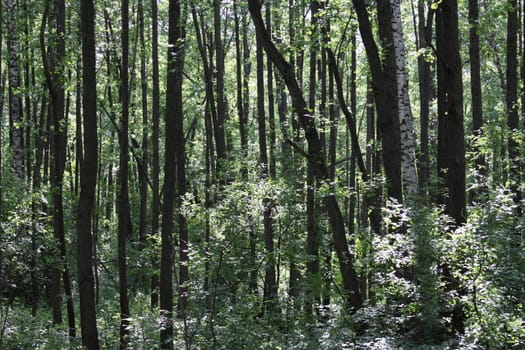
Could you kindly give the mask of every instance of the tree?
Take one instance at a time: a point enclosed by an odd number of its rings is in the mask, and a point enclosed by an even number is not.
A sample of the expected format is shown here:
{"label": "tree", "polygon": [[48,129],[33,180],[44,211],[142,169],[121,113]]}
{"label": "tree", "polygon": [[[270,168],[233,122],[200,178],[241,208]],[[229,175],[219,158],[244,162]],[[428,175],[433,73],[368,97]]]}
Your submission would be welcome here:
{"label": "tree", "polygon": [[518,65],[517,52],[518,13],[516,0],[510,0],[507,15],[507,21],[506,76],[506,93],[505,98],[507,117],[507,125],[509,133],[508,142],[509,170],[509,178],[512,190],[515,194],[515,202],[519,203],[521,199],[521,191],[519,190],[520,176],[520,155],[517,137],[515,134],[519,127],[517,92],[518,86],[518,74],[517,69]]}
{"label": "tree", "polygon": [[8,60],[9,99],[9,118],[11,129],[10,136],[13,152],[13,163],[15,174],[20,180],[24,179],[23,149],[22,118],[21,120],[22,103],[20,95],[18,91],[20,87],[19,78],[19,56],[18,58],[19,47],[18,32],[16,24],[16,17],[17,11],[14,0],[6,0],[8,38],[7,42]]}
{"label": "tree", "polygon": [[[49,13],[49,1],[46,1],[40,36],[40,41],[44,71],[46,82],[51,98],[53,129],[52,151],[53,155],[53,169],[51,183],[53,187],[53,231],[55,240],[59,250],[60,264],[53,270],[54,300],[54,322],[62,323],[61,306],[61,277],[63,281],[67,302],[69,333],[71,337],[75,337],[75,320],[70,275],[67,263],[64,221],[63,196],[63,185],[66,156],[67,133],[65,127],[65,89],[63,81],[65,53],[65,1],[58,1],[54,10],[56,21],[56,42],[50,43],[46,52],[44,33]],[[35,174],[40,171],[39,166],[35,168]]]}
{"label": "tree", "polygon": [[[479,18],[479,6],[477,0],[469,0],[469,53],[471,77],[471,83],[472,117],[472,131],[474,136],[478,138],[482,136],[483,119],[482,99],[480,69],[481,71],[480,57]],[[485,175],[486,173],[484,156],[481,149],[475,143],[474,153],[476,169],[480,175]],[[476,191],[471,191],[471,201],[476,200]]]}
{"label": "tree", "polygon": [[408,91],[408,81],[405,64],[405,50],[401,17],[401,0],[390,0],[392,12],[392,22],[393,42],[396,64],[397,92],[397,103],[399,114],[400,137],[401,149],[401,168],[403,180],[404,193],[410,196],[416,195],[418,191],[418,180],[416,168],[415,149],[415,144],[413,132],[413,121]]}
{"label": "tree", "polygon": [[127,348],[129,333],[129,316],[130,318],[128,295],[126,242],[128,238],[132,236],[128,187],[129,159],[129,138],[128,134],[129,124],[129,83],[128,79],[129,59],[129,5],[127,0],[121,0],[121,19],[122,23],[121,42],[122,55],[120,69],[120,99],[122,107],[121,123],[119,135],[120,154],[119,157],[119,187],[117,208],[118,218],[118,259],[119,281],[120,319],[120,348],[123,349]]}
{"label": "tree", "polygon": [[438,165],[441,175],[444,179],[447,191],[446,212],[454,219],[456,224],[460,225],[466,221],[465,169],[465,153],[463,119],[463,90],[459,49],[459,41],[457,3],[455,0],[448,0],[439,5],[436,19],[438,66],[438,106],[442,106],[439,112],[438,146]]}
{"label": "tree", "polygon": [[[160,280],[160,304],[163,326],[161,330],[161,347],[167,349],[173,349],[173,297],[172,274],[173,257],[172,232],[176,185],[178,191],[176,200],[179,209],[185,189],[184,143],[182,101],[182,79],[184,59],[184,48],[183,41],[185,34],[184,25],[181,19],[181,11],[180,0],[169,0],[169,44],[167,73],[168,71],[168,82],[166,94],[165,153],[165,169],[164,192],[162,219],[162,246]],[[183,214],[178,212],[180,260],[179,258],[179,312],[184,315],[187,300],[188,262],[188,238]]]}
{"label": "tree", "polygon": [[[267,195],[262,200],[263,212],[264,240],[267,257],[267,261],[265,265],[264,291],[263,302],[263,313],[267,310],[271,312],[275,310],[277,303],[277,286],[275,268],[274,243],[274,233],[272,213],[272,201]],[[261,181],[266,182],[269,177],[269,168],[267,144],[264,86],[264,54],[261,42],[261,38],[257,35],[256,57],[257,65],[256,69],[257,77],[257,114],[258,126],[259,148],[259,155],[261,167]],[[268,108],[274,108],[270,104]]]}
{"label": "tree", "polygon": [[378,4],[378,13],[379,29],[384,55],[383,61],[381,61],[378,47],[374,39],[367,9],[364,0],[352,0],[358,20],[362,40],[366,51],[371,72],[374,96],[377,112],[378,124],[381,137],[383,163],[386,175],[388,196],[402,203],[401,168],[399,117],[397,103],[397,87],[395,57],[393,49],[393,38],[391,8],[389,2],[383,1]]}
{"label": "tree", "polygon": [[96,91],[96,61],[94,20],[95,16],[94,2],[90,0],[82,0],[80,10],[81,20],[83,97],[83,115],[84,145],[85,156],[81,164],[80,179],[80,193],[77,212],[77,263],[80,306],[80,312],[82,343],[90,350],[99,350],[98,334],[96,316],[94,288],[91,221],[95,195],[98,157],[97,136]]}

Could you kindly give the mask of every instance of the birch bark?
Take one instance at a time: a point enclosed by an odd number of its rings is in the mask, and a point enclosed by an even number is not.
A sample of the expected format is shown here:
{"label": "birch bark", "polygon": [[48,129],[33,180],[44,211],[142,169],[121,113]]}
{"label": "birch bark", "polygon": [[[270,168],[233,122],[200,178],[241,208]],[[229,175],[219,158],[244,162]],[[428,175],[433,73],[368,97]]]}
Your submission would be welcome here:
{"label": "birch bark", "polygon": [[404,194],[407,195],[415,195],[418,190],[418,180],[416,167],[415,144],[413,130],[413,120],[408,92],[408,82],[406,69],[405,50],[401,17],[401,0],[390,0],[392,11],[392,25],[396,66],[397,90],[397,101],[399,113],[399,119],[401,142],[401,166]]}

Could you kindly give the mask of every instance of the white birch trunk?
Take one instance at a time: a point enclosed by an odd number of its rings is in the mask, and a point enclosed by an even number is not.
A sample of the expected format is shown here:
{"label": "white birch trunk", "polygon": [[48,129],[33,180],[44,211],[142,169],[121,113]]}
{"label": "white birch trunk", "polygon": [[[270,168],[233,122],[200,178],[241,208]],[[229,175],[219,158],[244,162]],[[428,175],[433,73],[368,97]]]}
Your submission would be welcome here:
{"label": "white birch trunk", "polygon": [[404,45],[400,6],[401,0],[390,0],[392,11],[392,24],[397,73],[398,95],[398,105],[400,126],[401,146],[401,168],[402,172],[404,193],[410,195],[415,195],[418,191],[418,180],[416,166],[415,149],[415,145],[413,129],[413,121],[408,93],[408,81],[405,66],[405,49]]}
{"label": "white birch trunk", "polygon": [[21,99],[18,91],[19,87],[19,78],[18,59],[17,55],[18,51],[18,41],[16,23],[16,8],[13,0],[6,0],[8,42],[8,69],[9,91],[9,112],[13,126],[12,131],[13,164],[16,176],[20,179],[24,178],[23,156],[23,152],[21,120]]}

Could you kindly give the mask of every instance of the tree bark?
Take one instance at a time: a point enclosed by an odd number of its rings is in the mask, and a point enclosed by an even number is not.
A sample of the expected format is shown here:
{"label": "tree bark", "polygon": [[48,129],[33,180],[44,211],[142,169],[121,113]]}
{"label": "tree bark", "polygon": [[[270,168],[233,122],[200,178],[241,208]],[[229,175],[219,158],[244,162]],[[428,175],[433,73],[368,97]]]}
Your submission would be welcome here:
{"label": "tree bark", "polygon": [[396,72],[393,48],[392,23],[389,3],[384,1],[378,3],[378,18],[384,58],[382,64],[379,53],[379,49],[374,39],[367,9],[364,0],[353,0],[354,8],[356,12],[359,24],[359,28],[367,55],[371,73],[373,90],[382,144],[382,154],[387,184],[387,195],[402,204],[401,168],[399,118],[397,103],[397,89],[395,73]]}
{"label": "tree bark", "polygon": [[[266,311],[273,313],[277,305],[277,289],[275,268],[274,245],[274,235],[271,198],[265,196],[262,202],[263,212],[264,239],[266,255],[263,302],[263,313]],[[257,32],[256,56],[257,68],[257,105],[258,135],[261,170],[260,176],[263,182],[267,182],[269,177],[268,170],[268,157],[267,144],[264,85],[264,54],[260,36]]]}
{"label": "tree bark", "polygon": [[[184,159],[180,159],[184,154],[184,137],[175,137],[182,134],[182,87],[183,45],[184,31],[181,21],[181,11],[180,0],[169,0],[169,35],[168,64],[167,69],[168,75],[166,97],[165,142],[165,159],[164,196],[162,212],[162,220],[160,286],[160,304],[163,326],[160,333],[161,349],[173,349],[173,288],[172,284],[173,264],[173,219],[176,191],[177,187],[179,198],[176,203],[180,204],[181,189],[185,186],[185,180]],[[179,261],[179,312],[184,312],[186,299],[187,266],[188,258],[187,234],[183,215],[179,213],[178,217],[179,223],[179,246],[181,254]]]}
{"label": "tree bark", "polygon": [[[481,185],[485,180],[483,177],[486,173],[485,164],[485,159],[481,149],[477,146],[477,138],[481,137],[483,133],[483,117],[482,102],[481,81],[480,72],[481,68],[480,59],[480,41],[478,32],[479,30],[479,9],[478,0],[469,0],[469,49],[471,88],[472,112],[472,128],[473,134],[476,138],[473,149],[474,154],[475,170],[482,176],[479,180],[482,188],[486,186]],[[470,193],[472,203],[476,200],[477,194],[477,190],[471,190]]]}
{"label": "tree bark", "polygon": [[[61,266],[53,272],[57,291],[55,312],[56,320],[61,322],[61,312],[60,279],[63,278],[67,301],[69,333],[71,337],[75,337],[75,319],[69,270],[66,259],[66,250],[63,201],[63,184],[67,142],[67,131],[65,125],[65,89],[62,76],[64,70],[65,48],[65,1],[59,0],[54,8],[56,19],[56,42],[50,45],[47,53],[44,36],[45,24],[48,19],[49,1],[46,1],[40,36],[43,63],[47,86],[51,96],[53,127],[53,139],[52,143],[53,167],[51,182],[53,189],[53,231],[55,240],[59,250]],[[53,59],[48,59],[49,54]]]}
{"label": "tree bark", "polygon": [[466,221],[465,171],[465,152],[463,122],[463,90],[459,49],[457,0],[445,0],[440,6],[438,12],[440,16],[441,27],[443,40],[438,45],[438,64],[443,71],[441,78],[444,92],[441,96],[444,109],[439,121],[445,121],[446,125],[439,133],[443,133],[442,137],[437,139],[447,144],[448,150],[441,155],[446,158],[446,184],[448,192],[447,207],[447,212],[455,221],[458,226]]}
{"label": "tree bark", "polygon": [[521,199],[520,182],[520,155],[517,132],[519,129],[519,125],[517,92],[518,84],[517,69],[518,65],[517,54],[517,35],[518,29],[517,0],[509,0],[510,7],[507,14],[507,41],[506,56],[507,60],[506,69],[506,97],[507,126],[509,131],[508,142],[509,166],[509,178],[512,192],[514,193],[514,201],[518,206]]}
{"label": "tree bark", "polygon": [[[152,236],[157,236],[159,228],[160,208],[160,193],[159,188],[160,166],[159,148],[160,132],[160,98],[159,75],[158,48],[158,13],[157,0],[151,1],[152,51],[152,141],[152,221],[151,223],[152,227],[151,232]],[[158,299],[159,277],[156,271],[157,267],[157,259],[154,257],[152,261],[153,272],[151,278],[151,307],[154,308],[158,306]]]}
{"label": "tree bark", "polygon": [[413,120],[408,91],[408,79],[406,70],[405,49],[401,16],[401,0],[390,0],[390,4],[392,9],[392,24],[393,40],[396,64],[397,92],[397,103],[399,114],[399,121],[401,148],[401,171],[403,178],[403,186],[405,195],[412,197],[418,193],[418,180],[416,167],[415,148],[415,143],[413,131]]}
{"label": "tree bark", "polygon": [[6,0],[7,23],[8,41],[7,39],[8,62],[9,98],[9,113],[11,129],[10,131],[12,143],[13,161],[14,173],[19,180],[24,180],[23,149],[23,136],[21,110],[22,112],[22,103],[20,95],[17,90],[20,88],[19,75],[19,59],[18,55],[19,51],[19,41],[16,20],[18,11],[17,11],[14,0]]}
{"label": "tree bark", "polygon": [[98,154],[97,143],[96,85],[95,30],[94,22],[95,12],[93,0],[81,0],[80,7],[82,47],[83,75],[83,117],[85,157],[81,165],[80,194],[77,215],[77,262],[80,305],[82,344],[90,350],[99,350],[94,291],[92,245],[91,220],[93,211],[96,183]]}
{"label": "tree bark", "polygon": [[120,155],[119,158],[119,184],[117,210],[118,212],[118,260],[119,282],[120,324],[120,349],[126,349],[129,339],[129,319],[130,315],[129,311],[126,252],[126,240],[132,236],[128,187],[129,159],[129,138],[128,134],[129,122],[129,76],[128,72],[129,66],[129,5],[128,0],[121,0],[121,21],[122,25],[121,38],[121,48],[122,52],[120,72],[120,97],[122,109],[121,122],[119,134]]}

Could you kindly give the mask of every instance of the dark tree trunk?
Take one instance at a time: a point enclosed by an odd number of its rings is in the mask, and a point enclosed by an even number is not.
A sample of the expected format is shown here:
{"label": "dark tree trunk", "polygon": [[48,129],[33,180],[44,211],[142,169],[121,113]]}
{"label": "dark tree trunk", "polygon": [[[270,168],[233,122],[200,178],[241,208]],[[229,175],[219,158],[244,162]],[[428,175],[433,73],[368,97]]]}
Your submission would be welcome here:
{"label": "dark tree trunk", "polygon": [[[152,236],[157,236],[159,228],[160,208],[159,176],[160,172],[159,144],[160,136],[160,98],[158,50],[158,15],[157,0],[151,0],[152,36],[152,215],[151,230]],[[154,308],[158,306],[158,298],[159,278],[157,272],[157,259],[154,257],[152,261],[153,272],[151,278],[151,307]]]}
{"label": "dark tree trunk", "polygon": [[[418,62],[419,87],[420,99],[420,155],[418,164],[419,172],[420,193],[427,195],[428,191],[428,184],[430,176],[429,141],[429,126],[430,104],[432,91],[432,86],[431,63],[426,60],[424,55],[418,55]],[[418,4],[418,39],[419,49],[423,49],[428,50],[430,46],[434,10],[429,10],[425,20],[425,3],[421,1]]]}
{"label": "dark tree trunk", "polygon": [[441,78],[438,74],[438,84],[441,79],[442,89],[441,98],[443,102],[443,114],[440,114],[440,120],[446,123],[445,127],[438,132],[438,142],[442,141],[449,148],[440,155],[446,159],[443,169],[447,169],[446,174],[446,184],[448,192],[448,198],[446,202],[447,213],[454,219],[457,225],[464,223],[466,218],[465,173],[465,152],[463,122],[463,90],[459,49],[458,16],[456,0],[446,0],[439,6],[437,22],[441,23],[442,40],[437,46],[439,67],[442,71]]}
{"label": "dark tree trunk", "polygon": [[56,43],[49,43],[47,53],[44,36],[45,24],[48,18],[49,2],[46,3],[40,36],[43,63],[47,86],[51,97],[53,127],[52,142],[53,166],[51,182],[53,189],[53,227],[54,238],[59,249],[61,264],[60,268],[56,268],[53,272],[56,295],[54,310],[54,320],[60,323],[62,318],[61,311],[60,279],[63,278],[67,301],[69,333],[71,337],[75,337],[75,321],[69,270],[66,260],[66,250],[63,201],[63,184],[67,142],[67,130],[65,126],[65,88],[62,81],[65,53],[65,2],[60,0],[53,9],[56,20]]}
{"label": "dark tree trunk", "polygon": [[[479,11],[478,0],[469,0],[469,48],[470,68],[471,88],[472,110],[472,128],[473,134],[476,138],[473,150],[474,154],[475,170],[483,177],[479,178],[480,184],[480,190],[486,186],[482,185],[486,179],[483,178],[486,173],[485,166],[485,160],[481,150],[476,143],[478,138],[482,136],[483,119],[481,86],[480,69],[480,43],[478,31],[479,31]],[[479,191],[471,190],[470,193],[471,197],[470,200],[474,202]]]}
{"label": "dark tree trunk", "polygon": [[[445,201],[446,205],[446,212],[454,221],[454,225],[460,225],[466,222],[465,164],[465,152],[463,122],[463,97],[462,74],[459,47],[458,9],[456,0],[445,0],[440,4],[436,14],[436,41],[438,61],[438,118],[438,160],[439,172],[444,179],[448,196]],[[460,333],[464,332],[465,313],[462,305],[458,302],[452,309],[450,313],[452,329]],[[464,295],[464,291],[460,287],[458,282],[451,273],[449,265],[445,263],[441,266],[447,289],[456,291],[460,295]]]}
{"label": "dark tree trunk", "polygon": [[226,175],[220,173],[225,167],[221,164],[226,158],[226,140],[225,136],[226,106],[226,102],[224,94],[224,73],[225,75],[223,44],[221,34],[221,0],[213,0],[214,22],[214,44],[216,64],[215,70],[217,105],[216,125],[214,125],[215,128],[216,146],[219,169],[219,176],[222,177]]}
{"label": "dark tree trunk", "polygon": [[16,21],[18,11],[17,11],[14,0],[7,0],[6,3],[8,40],[7,39],[8,62],[9,98],[10,137],[11,141],[13,156],[13,166],[16,177],[20,180],[24,180],[23,147],[23,136],[21,110],[22,112],[22,102],[18,90],[20,88],[19,75],[19,42]]}
{"label": "dark tree trunk", "polygon": [[[306,262],[306,291],[304,309],[305,314],[308,321],[312,321],[312,307],[316,307],[319,303],[320,293],[318,286],[319,270],[319,243],[320,237],[316,223],[316,215],[320,208],[316,208],[315,191],[316,186],[314,170],[312,163],[307,163],[306,186],[306,227],[307,231],[306,246],[307,261]],[[311,10],[311,39],[310,54],[308,107],[312,118],[320,119],[322,111],[319,111],[316,116],[316,98],[317,82],[316,78],[317,70],[317,57],[319,42],[317,38],[318,30],[318,19],[319,3],[316,1],[312,1],[310,6]],[[320,141],[324,147],[325,143],[323,139],[323,132],[321,132]]]}
{"label": "dark tree trunk", "polygon": [[[169,0],[169,44],[167,73],[168,71],[168,82],[166,94],[165,145],[165,160],[164,197],[162,211],[162,243],[160,277],[160,307],[164,325],[160,333],[161,347],[165,349],[173,349],[173,287],[172,283],[173,265],[173,220],[176,184],[180,195],[181,184],[185,186],[184,169],[184,159],[180,164],[180,151],[184,157],[184,149],[180,150],[178,147],[184,146],[184,138],[174,136],[182,133],[182,85],[183,47],[180,41],[183,37],[183,30],[180,17],[181,11],[180,2],[176,0]],[[183,216],[179,213],[179,243],[181,252],[180,264],[187,263],[187,235]],[[183,313],[185,305],[184,285],[187,281],[187,267],[180,266],[179,287],[179,311]],[[182,174],[183,178],[175,180]],[[181,203],[179,198],[176,203]],[[182,282],[181,278],[186,278]]]}
{"label": "dark tree trunk", "polygon": [[518,65],[517,54],[518,13],[517,6],[517,0],[509,0],[510,7],[508,11],[507,22],[507,44],[506,55],[507,59],[506,70],[506,100],[507,126],[509,130],[508,146],[509,160],[509,178],[512,190],[514,194],[514,199],[516,204],[520,203],[521,197],[521,192],[519,188],[521,183],[520,178],[520,154],[517,133],[519,129],[518,103],[517,96],[518,83],[517,70]]}
{"label": "dark tree trunk", "polygon": [[[263,303],[263,311],[274,312],[277,305],[277,289],[275,268],[274,245],[274,234],[272,212],[272,203],[270,198],[266,197],[263,200],[263,215],[264,239],[266,255]],[[259,33],[257,36],[256,58],[257,64],[257,106],[259,147],[261,168],[261,177],[263,181],[268,181],[268,158],[266,134],[266,125],[264,85],[264,54]]]}
{"label": "dark tree trunk", "polygon": [[144,247],[146,243],[146,237],[148,194],[148,183],[147,179],[149,161],[148,152],[149,145],[148,130],[148,84],[146,72],[146,66],[147,62],[146,57],[146,49],[144,21],[144,10],[142,0],[139,0],[138,7],[138,19],[140,42],[140,77],[142,113],[142,153],[139,167],[143,168],[139,172],[140,203],[139,216],[139,242],[141,243],[141,247]]}
{"label": "dark tree trunk", "polygon": [[77,262],[80,305],[82,344],[90,350],[99,349],[94,292],[92,242],[91,222],[93,210],[96,184],[98,152],[97,146],[96,79],[96,59],[94,21],[95,14],[93,0],[81,0],[80,8],[82,45],[83,77],[83,117],[85,157],[81,165],[80,194],[77,215]]}
{"label": "dark tree trunk", "polygon": [[396,70],[391,21],[391,8],[389,2],[385,1],[378,2],[378,12],[379,30],[382,43],[384,59],[381,63],[378,47],[374,39],[371,25],[364,0],[353,0],[354,7],[358,18],[359,28],[367,55],[372,77],[372,82],[382,145],[382,154],[387,184],[387,195],[402,204],[401,166],[399,120],[397,100]]}
{"label": "dark tree trunk", "polygon": [[126,247],[127,239],[132,236],[132,231],[130,215],[130,209],[128,188],[129,156],[128,150],[129,146],[128,136],[129,122],[129,81],[128,72],[129,66],[128,62],[129,58],[129,5],[127,0],[121,0],[121,20],[122,24],[121,41],[121,46],[122,54],[120,72],[120,97],[122,108],[121,122],[119,136],[120,153],[119,160],[119,185],[117,206],[118,216],[118,260],[119,282],[120,324],[120,348],[125,349],[129,340],[129,309],[127,277]]}

